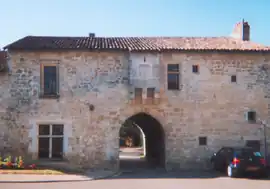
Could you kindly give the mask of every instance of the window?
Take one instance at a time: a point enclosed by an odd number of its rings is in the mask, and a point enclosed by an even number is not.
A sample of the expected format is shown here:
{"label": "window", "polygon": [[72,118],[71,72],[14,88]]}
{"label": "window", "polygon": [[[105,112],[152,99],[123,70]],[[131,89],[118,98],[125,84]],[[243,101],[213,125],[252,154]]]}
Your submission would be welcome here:
{"label": "window", "polygon": [[154,98],[155,88],[147,88],[147,98]]}
{"label": "window", "polygon": [[41,64],[41,95],[44,97],[55,97],[59,95],[59,68],[58,64],[53,64],[53,63],[51,64]]}
{"label": "window", "polygon": [[62,159],[63,157],[63,144],[64,126],[61,124],[52,124],[54,125],[46,124],[43,124],[39,125],[38,147],[38,157],[41,158],[53,158]]}
{"label": "window", "polygon": [[256,120],[256,112],[254,111],[248,111],[247,114],[247,120],[250,122],[255,122]]}
{"label": "window", "polygon": [[207,145],[207,137],[199,137],[199,145]]}
{"label": "window", "polygon": [[179,75],[180,77],[179,68],[179,64],[168,64],[167,71],[168,72],[167,75],[168,76],[167,79],[168,90],[179,90],[179,78],[180,80]]}
{"label": "window", "polygon": [[142,103],[142,88],[135,88],[135,103]]}
{"label": "window", "polygon": [[232,75],[231,78],[231,82],[236,82],[237,80],[236,79],[236,75]]}
{"label": "window", "polygon": [[147,88],[147,103],[152,104],[154,100],[155,96],[154,98],[155,94],[155,88]]}
{"label": "window", "polygon": [[192,72],[195,73],[199,73],[199,66],[197,65],[193,65],[192,68]]}

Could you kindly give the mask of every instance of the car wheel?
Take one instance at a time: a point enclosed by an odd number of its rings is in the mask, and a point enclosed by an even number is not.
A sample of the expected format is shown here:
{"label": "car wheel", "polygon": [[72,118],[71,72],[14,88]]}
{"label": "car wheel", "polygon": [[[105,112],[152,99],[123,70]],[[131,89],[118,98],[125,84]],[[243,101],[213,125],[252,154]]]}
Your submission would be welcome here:
{"label": "car wheel", "polygon": [[227,176],[233,178],[233,177],[237,177],[238,175],[236,170],[234,169],[229,165],[227,168]]}

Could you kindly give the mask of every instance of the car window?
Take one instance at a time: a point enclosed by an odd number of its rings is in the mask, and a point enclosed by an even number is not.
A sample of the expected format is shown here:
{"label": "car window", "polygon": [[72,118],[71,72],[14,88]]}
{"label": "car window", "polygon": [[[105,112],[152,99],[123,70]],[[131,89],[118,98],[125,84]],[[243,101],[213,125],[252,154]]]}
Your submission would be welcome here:
{"label": "car window", "polygon": [[260,152],[248,149],[239,149],[235,151],[236,156],[241,157],[248,157],[252,156],[261,157],[261,153]]}
{"label": "car window", "polygon": [[254,156],[258,157],[262,157],[261,153],[259,152],[253,152]]}
{"label": "car window", "polygon": [[227,150],[224,148],[223,148],[219,150],[217,154],[217,155],[221,156],[225,155]]}

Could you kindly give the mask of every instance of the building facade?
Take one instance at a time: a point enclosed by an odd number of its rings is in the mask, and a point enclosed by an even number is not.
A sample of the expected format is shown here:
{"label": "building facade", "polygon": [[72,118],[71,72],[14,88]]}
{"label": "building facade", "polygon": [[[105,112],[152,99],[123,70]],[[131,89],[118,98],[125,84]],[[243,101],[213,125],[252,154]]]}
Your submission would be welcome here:
{"label": "building facade", "polygon": [[[96,167],[114,169],[119,169],[119,131],[122,124],[130,118],[134,121],[146,126],[143,129],[148,140],[149,153],[154,157],[158,157],[164,167],[169,170],[175,168],[207,168],[209,157],[222,146],[243,146],[249,144],[256,144],[264,153],[264,131],[260,121],[269,122],[269,98],[270,48],[251,42],[249,38],[250,28],[247,22],[241,22],[236,25],[231,37],[199,37],[195,38],[175,37],[140,37],[113,38],[97,37],[92,35],[88,37],[52,37],[28,36],[6,46],[8,71],[1,74],[0,97],[1,104],[0,135],[0,150],[2,154],[22,155],[30,159],[49,158],[63,158],[72,164],[87,167]],[[154,120],[160,125],[158,130],[155,125]],[[270,136],[269,128],[266,136]],[[143,114],[140,119],[135,117]],[[270,143],[269,137],[266,142]]]}

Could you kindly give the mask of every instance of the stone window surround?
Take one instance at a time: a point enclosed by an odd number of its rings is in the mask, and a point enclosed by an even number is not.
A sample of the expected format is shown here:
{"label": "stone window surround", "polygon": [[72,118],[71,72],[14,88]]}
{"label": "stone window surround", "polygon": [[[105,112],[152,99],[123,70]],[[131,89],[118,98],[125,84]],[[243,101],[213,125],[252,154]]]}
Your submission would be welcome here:
{"label": "stone window surround", "polygon": [[[62,119],[46,119],[42,120],[31,120],[30,122],[31,128],[29,132],[29,137],[31,141],[29,144],[28,148],[28,152],[32,153],[33,154],[38,154],[38,139],[39,135],[38,131],[39,125],[44,124],[62,124],[64,125],[63,144],[63,157],[67,156],[68,153],[71,153],[71,148],[69,148],[69,144],[68,141],[69,139],[72,135],[72,123],[73,122]],[[32,157],[35,159],[39,158],[36,156],[37,157]]]}

